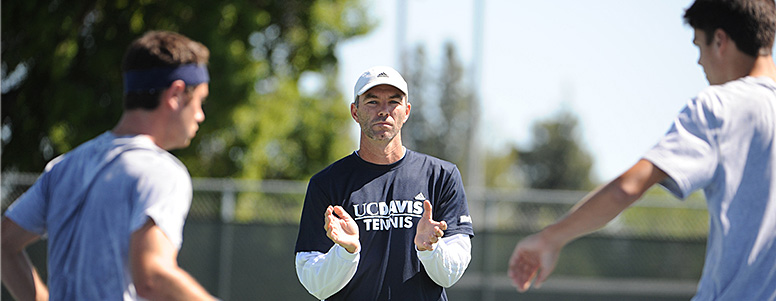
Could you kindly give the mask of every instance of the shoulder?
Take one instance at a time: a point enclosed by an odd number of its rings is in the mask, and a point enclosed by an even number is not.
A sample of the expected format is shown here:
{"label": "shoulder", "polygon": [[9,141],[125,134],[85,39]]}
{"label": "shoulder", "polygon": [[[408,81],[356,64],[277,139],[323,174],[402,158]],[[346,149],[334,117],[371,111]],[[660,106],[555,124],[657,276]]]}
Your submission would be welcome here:
{"label": "shoulder", "polygon": [[[120,137],[113,139],[110,143],[110,151],[115,155],[119,155],[118,162],[111,167],[115,170],[120,171],[130,177],[153,179],[153,181],[172,183],[181,181],[190,182],[190,176],[187,169],[184,164],[173,155],[167,151],[162,149],[157,146],[145,136],[135,136],[133,137]],[[112,155],[105,155],[109,158]]]}
{"label": "shoulder", "polygon": [[461,174],[457,167],[454,163],[429,155],[412,151],[408,149],[404,164],[402,168],[407,172],[418,175],[423,174],[440,180],[461,179]]}
{"label": "shoulder", "polygon": [[83,160],[80,158],[96,157],[95,154],[99,152],[100,146],[106,142],[108,138],[108,132],[106,132],[81,144],[69,151],[60,155],[49,161],[45,167],[45,172],[51,171],[53,168],[61,163],[73,160],[78,161]]}
{"label": "shoulder", "polygon": [[686,108],[685,114],[689,114],[700,121],[712,123],[721,122],[725,119],[736,118],[748,118],[753,114],[760,114],[764,107],[770,107],[776,99],[776,84],[770,78],[763,78],[745,77],[719,85],[713,85],[706,88],[699,92],[697,96],[689,101]]}
{"label": "shoulder", "polygon": [[174,156],[168,153],[163,153],[145,149],[134,149],[126,152],[122,155],[121,162],[116,168],[120,168],[128,173],[127,174],[139,178],[151,179],[155,182],[162,182],[173,183],[182,181],[186,182],[190,182],[190,176],[186,167]]}
{"label": "shoulder", "polygon": [[152,169],[167,169],[186,170],[185,166],[178,158],[164,150],[159,150],[143,148],[133,148],[125,151],[122,155],[124,161],[134,165],[141,166]]}
{"label": "shoulder", "polygon": [[316,182],[327,179],[330,179],[339,177],[346,173],[351,173],[355,170],[354,166],[358,163],[354,153],[353,153],[340,159],[331,164],[317,173],[311,178],[311,182],[315,181]]}
{"label": "shoulder", "polygon": [[718,103],[746,101],[761,99],[773,99],[776,88],[776,84],[772,79],[759,77],[746,77],[735,80],[719,85],[711,85],[700,91],[697,96],[693,101],[711,106]]}
{"label": "shoulder", "polygon": [[433,156],[418,152],[407,149],[407,155],[408,163],[414,164],[418,164],[427,165],[431,167],[435,167],[440,168],[444,170],[457,170],[457,166],[453,163]]}

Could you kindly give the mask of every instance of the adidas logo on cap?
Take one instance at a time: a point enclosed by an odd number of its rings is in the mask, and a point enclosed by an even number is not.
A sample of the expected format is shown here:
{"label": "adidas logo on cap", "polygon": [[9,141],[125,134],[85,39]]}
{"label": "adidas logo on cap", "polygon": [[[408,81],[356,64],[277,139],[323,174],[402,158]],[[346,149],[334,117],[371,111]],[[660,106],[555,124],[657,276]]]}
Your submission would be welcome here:
{"label": "adidas logo on cap", "polygon": [[390,67],[384,66],[375,66],[365,71],[358,79],[354,88],[355,101],[362,94],[373,87],[379,85],[390,85],[395,87],[407,96],[408,93],[407,84],[400,74],[397,71]]}

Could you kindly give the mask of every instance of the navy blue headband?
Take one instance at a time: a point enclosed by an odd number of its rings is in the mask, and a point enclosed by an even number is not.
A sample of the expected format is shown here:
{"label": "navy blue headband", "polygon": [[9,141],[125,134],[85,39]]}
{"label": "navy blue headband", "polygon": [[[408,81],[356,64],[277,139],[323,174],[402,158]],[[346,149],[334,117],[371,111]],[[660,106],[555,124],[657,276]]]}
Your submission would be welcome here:
{"label": "navy blue headband", "polygon": [[145,92],[150,90],[167,88],[170,84],[176,80],[183,80],[187,86],[195,86],[199,84],[209,82],[209,76],[207,68],[204,65],[190,64],[167,68],[157,68],[141,70],[131,70],[127,71],[123,74],[124,78],[124,93],[131,92]]}

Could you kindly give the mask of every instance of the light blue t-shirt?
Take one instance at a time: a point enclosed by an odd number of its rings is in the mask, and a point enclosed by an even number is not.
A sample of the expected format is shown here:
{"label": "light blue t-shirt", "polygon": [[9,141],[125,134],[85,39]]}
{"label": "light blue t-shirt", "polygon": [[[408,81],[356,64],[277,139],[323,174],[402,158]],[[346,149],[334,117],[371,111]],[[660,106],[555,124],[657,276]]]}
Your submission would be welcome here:
{"label": "light blue t-shirt", "polygon": [[709,87],[688,103],[665,136],[644,157],[669,175],[661,184],[678,197],[684,198],[697,189],[703,189],[707,200],[710,224],[704,268],[694,300],[776,300],[776,144],[776,83],[769,78],[746,77],[729,83]]}
{"label": "light blue t-shirt", "polygon": [[191,180],[187,170],[173,155],[158,147],[146,136],[117,137],[106,132],[51,162],[36,183],[7,210],[6,216],[26,230],[48,237],[48,284],[52,300],[133,300],[137,299],[129,268],[129,246],[131,233],[138,229],[151,217],[175,246],[180,248],[184,221],[190,207],[192,194]]}

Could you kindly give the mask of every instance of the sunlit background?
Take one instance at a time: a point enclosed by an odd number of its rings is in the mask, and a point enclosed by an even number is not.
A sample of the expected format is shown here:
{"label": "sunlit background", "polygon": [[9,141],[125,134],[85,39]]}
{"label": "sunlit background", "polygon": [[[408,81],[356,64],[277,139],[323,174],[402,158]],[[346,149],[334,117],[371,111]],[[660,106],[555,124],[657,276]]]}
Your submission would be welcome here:
{"label": "sunlit background", "polygon": [[[686,102],[707,85],[693,41],[693,30],[683,23],[682,15],[691,0],[625,1],[394,0],[226,1],[51,1],[2,1],[2,207],[3,211],[32,184],[48,160],[113,127],[121,113],[121,84],[120,59],[128,44],[148,29],[176,30],[210,47],[211,92],[205,110],[207,117],[190,148],[174,151],[193,175],[194,197],[178,262],[212,293],[226,300],[312,300],[294,275],[293,250],[307,180],[319,170],[358,148],[358,128],[348,115],[355,82],[362,71],[374,65],[392,65],[408,79],[413,110],[402,136],[408,147],[457,163],[462,172],[475,227],[472,263],[461,281],[447,291],[451,300],[688,300],[693,294],[703,261],[707,219],[702,194],[681,203],[657,187],[601,231],[573,243],[564,251],[554,275],[543,288],[519,295],[506,278],[506,262],[517,240],[555,221],[592,188],[613,178],[636,162],[663,134]],[[29,248],[30,256],[45,277],[45,240]]]}
{"label": "sunlit background", "polygon": [[[579,118],[579,140],[594,158],[593,175],[601,181],[610,180],[636,162],[647,149],[656,143],[685,103],[707,84],[701,67],[697,65],[698,51],[692,43],[693,31],[682,19],[683,12],[693,1],[653,1],[649,3],[610,0],[596,1],[441,1],[419,0],[415,1],[373,1],[368,13],[380,23],[371,33],[342,43],[338,49],[341,69],[338,81],[343,92],[350,92],[359,73],[371,65],[380,64],[401,67],[402,54],[421,46],[427,52],[430,72],[441,69],[444,43],[453,43],[466,70],[467,84],[478,84],[482,113],[479,142],[486,148],[497,152],[513,145],[527,147],[531,141],[531,125],[536,121],[551,117],[560,110],[567,109]],[[477,18],[478,5],[483,15]]]}

